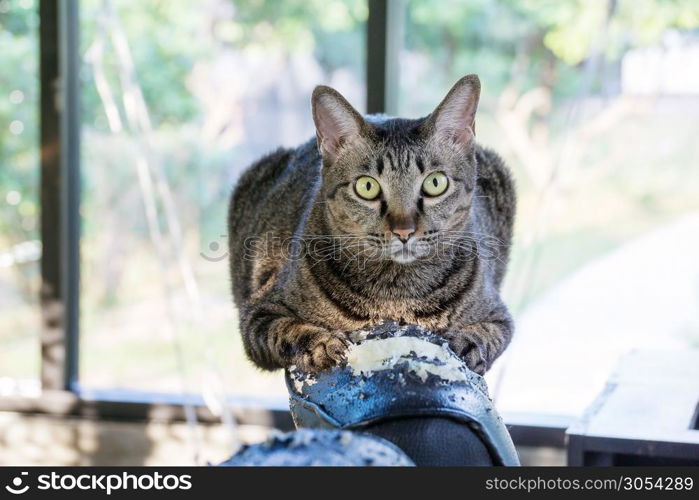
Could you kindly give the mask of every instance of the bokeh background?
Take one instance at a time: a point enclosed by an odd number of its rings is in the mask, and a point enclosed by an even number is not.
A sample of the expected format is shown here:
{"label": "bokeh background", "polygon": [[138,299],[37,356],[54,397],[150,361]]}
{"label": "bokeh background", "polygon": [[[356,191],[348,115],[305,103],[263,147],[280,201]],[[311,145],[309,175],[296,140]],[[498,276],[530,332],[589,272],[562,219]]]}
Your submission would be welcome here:
{"label": "bokeh background", "polygon": [[[488,378],[502,411],[578,416],[600,389],[619,355],[633,348],[680,349],[699,346],[699,82],[699,3],[689,0],[443,0],[439,2],[405,0],[396,19],[404,31],[394,91],[400,116],[419,117],[429,113],[459,76],[478,72],[484,88],[477,123],[478,141],[497,150],[511,165],[520,195],[513,255],[504,294],[519,324],[515,342]],[[225,225],[228,196],[237,177],[254,159],[280,145],[294,146],[314,134],[308,99],[316,83],[334,86],[360,110],[366,110],[366,2],[345,0],[207,0],[199,2],[108,0],[80,1],[82,139],[80,385],[89,389],[201,394],[213,401],[218,393],[242,395],[270,405],[284,406],[283,376],[258,372],[244,358],[229,288]],[[0,394],[39,394],[39,306],[39,99],[37,1],[0,0]],[[149,190],[144,174],[149,172],[155,187]]]}

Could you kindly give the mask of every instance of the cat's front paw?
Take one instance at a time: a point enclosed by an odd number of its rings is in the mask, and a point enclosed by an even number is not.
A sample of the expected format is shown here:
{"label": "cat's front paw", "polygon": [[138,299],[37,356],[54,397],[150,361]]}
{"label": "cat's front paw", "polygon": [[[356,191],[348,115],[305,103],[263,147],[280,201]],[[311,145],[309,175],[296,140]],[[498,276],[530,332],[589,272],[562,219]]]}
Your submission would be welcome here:
{"label": "cat's front paw", "polygon": [[441,336],[447,340],[451,350],[464,361],[470,370],[480,375],[484,375],[487,370],[487,361],[484,355],[484,350],[475,342],[467,336],[460,332],[454,332],[446,330],[436,332]]}
{"label": "cat's front paw", "polygon": [[318,372],[335,366],[345,360],[349,342],[344,334],[337,332],[332,332],[322,329],[318,329],[317,331],[309,335],[306,345],[299,351],[293,359],[293,363],[301,370],[305,372]]}
{"label": "cat's front paw", "polygon": [[467,341],[467,344],[459,355],[465,362],[470,370],[480,375],[484,375],[487,370],[487,363],[481,348],[475,343]]}

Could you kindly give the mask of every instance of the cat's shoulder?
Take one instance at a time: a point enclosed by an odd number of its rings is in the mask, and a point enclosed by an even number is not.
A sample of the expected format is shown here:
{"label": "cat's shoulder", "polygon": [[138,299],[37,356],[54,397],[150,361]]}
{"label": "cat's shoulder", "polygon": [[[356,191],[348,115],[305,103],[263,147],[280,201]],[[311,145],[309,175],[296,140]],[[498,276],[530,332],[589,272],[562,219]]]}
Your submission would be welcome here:
{"label": "cat's shoulder", "polygon": [[478,182],[481,187],[492,188],[495,184],[502,190],[510,191],[514,194],[514,180],[511,171],[502,158],[497,152],[490,148],[476,143],[474,146],[475,155],[477,164]]}
{"label": "cat's shoulder", "polygon": [[268,153],[257,160],[245,169],[241,174],[235,184],[236,192],[253,184],[258,185],[267,181],[272,177],[275,177],[280,171],[284,169],[294,151],[293,149],[279,147],[275,150]]}

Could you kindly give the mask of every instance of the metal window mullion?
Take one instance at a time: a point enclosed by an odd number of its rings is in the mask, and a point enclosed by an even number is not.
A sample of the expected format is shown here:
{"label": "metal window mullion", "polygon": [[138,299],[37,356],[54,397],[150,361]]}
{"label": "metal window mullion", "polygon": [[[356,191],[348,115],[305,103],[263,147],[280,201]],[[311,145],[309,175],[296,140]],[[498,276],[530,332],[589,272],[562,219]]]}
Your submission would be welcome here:
{"label": "metal window mullion", "polygon": [[367,104],[367,113],[386,113],[392,115],[396,115],[398,111],[399,68],[399,57],[404,43],[404,31],[405,5],[404,0],[368,0],[369,13],[367,23],[367,56],[366,60]]}
{"label": "metal window mullion", "polygon": [[79,0],[62,0],[59,20],[60,30],[60,41],[62,104],[61,120],[62,164],[65,182],[62,214],[64,231],[61,237],[63,264],[66,271],[63,283],[63,290],[66,306],[65,322],[66,334],[66,360],[64,370],[64,388],[70,390],[74,388],[78,377],[79,336],[80,230],[80,136],[81,125],[80,102]]}
{"label": "metal window mullion", "polygon": [[42,245],[40,298],[42,310],[41,361],[41,381],[43,389],[72,390],[77,379],[78,359],[79,286],[80,182],[79,44],[78,0],[42,0],[39,5],[40,23],[40,71],[41,93],[40,101],[41,193],[41,233]]}

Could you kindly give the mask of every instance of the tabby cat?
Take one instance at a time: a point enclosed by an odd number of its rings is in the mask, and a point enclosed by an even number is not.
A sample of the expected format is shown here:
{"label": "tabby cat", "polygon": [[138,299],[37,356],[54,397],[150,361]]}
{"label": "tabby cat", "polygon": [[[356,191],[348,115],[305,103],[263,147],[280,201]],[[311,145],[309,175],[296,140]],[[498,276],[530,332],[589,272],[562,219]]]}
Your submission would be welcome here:
{"label": "tabby cat", "polygon": [[451,348],[477,373],[484,374],[509,343],[513,329],[512,319],[499,295],[509,253],[515,209],[515,193],[510,174],[497,154],[475,143],[475,117],[481,86],[475,74],[460,79],[430,116],[418,120],[361,115],[334,89],[319,85],[312,94],[312,111],[317,137],[294,149],[280,149],[255,162],[241,177],[233,193],[229,210],[229,247],[233,294],[240,313],[241,330],[247,355],[258,367],[271,370],[292,365],[313,373],[342,362],[348,345],[347,333],[389,320],[424,326],[447,339]]}

